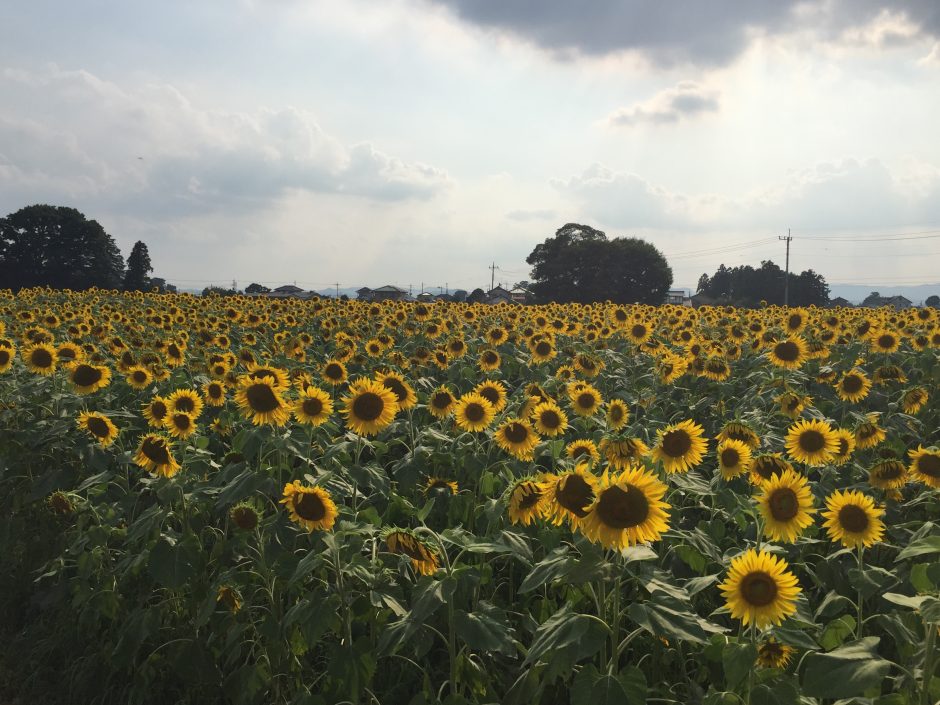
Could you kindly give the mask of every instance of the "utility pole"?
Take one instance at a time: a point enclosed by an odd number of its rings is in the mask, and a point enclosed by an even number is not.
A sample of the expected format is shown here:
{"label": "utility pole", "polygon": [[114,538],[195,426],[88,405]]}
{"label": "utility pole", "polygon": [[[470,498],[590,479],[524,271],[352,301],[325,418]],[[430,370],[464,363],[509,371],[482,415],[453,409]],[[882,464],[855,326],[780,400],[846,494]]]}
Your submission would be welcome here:
{"label": "utility pole", "polygon": [[790,234],[790,230],[788,227],[788,234],[786,237],[782,236],[778,236],[778,239],[786,242],[785,278],[784,287],[784,306],[788,306],[789,271],[789,258],[790,242],[792,238]]}
{"label": "utility pole", "polygon": [[335,283],[336,293],[336,299],[338,300],[340,295],[339,294],[339,282]]}
{"label": "utility pole", "polygon": [[489,268],[491,269],[491,291],[494,287],[495,279],[495,272],[496,266],[494,261]]}

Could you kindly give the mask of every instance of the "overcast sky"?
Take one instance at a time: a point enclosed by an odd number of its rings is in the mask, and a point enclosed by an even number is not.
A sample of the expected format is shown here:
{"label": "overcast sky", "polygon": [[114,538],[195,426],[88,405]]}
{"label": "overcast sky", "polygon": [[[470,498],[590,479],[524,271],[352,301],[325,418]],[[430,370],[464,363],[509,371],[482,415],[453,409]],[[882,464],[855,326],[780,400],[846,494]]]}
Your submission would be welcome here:
{"label": "overcast sky", "polygon": [[814,268],[832,282],[916,284],[940,281],[940,4],[935,0],[710,1],[570,0],[169,0],[163,2],[33,0],[4,3],[0,13],[0,216],[36,202],[73,206],[101,223],[127,254],[137,238],[146,241],[157,274],[190,289],[210,281],[297,283],[313,289],[394,283],[469,289],[488,282],[491,261],[504,284],[528,278],[527,253],[567,221],[649,240],[668,256],[677,286],[694,286],[701,272],[770,258],[783,265],[784,243],[776,239],[792,228],[791,269]]}

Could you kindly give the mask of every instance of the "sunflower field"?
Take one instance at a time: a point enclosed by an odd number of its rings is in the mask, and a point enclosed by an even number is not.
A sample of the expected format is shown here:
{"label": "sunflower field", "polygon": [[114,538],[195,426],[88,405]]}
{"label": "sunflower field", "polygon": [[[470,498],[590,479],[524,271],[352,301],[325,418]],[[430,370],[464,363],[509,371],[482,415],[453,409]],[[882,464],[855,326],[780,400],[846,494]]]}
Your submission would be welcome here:
{"label": "sunflower field", "polygon": [[0,701],[39,703],[206,703],[326,705],[588,704],[929,705],[940,701],[940,405],[940,317],[934,309],[734,309],[598,305],[500,306],[54,291],[0,293]]}

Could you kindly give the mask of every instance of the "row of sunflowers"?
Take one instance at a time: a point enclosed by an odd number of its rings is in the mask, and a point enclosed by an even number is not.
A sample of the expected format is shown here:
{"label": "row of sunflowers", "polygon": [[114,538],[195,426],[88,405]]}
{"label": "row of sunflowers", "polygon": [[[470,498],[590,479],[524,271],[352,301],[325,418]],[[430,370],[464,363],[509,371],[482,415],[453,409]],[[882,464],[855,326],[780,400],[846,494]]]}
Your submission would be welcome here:
{"label": "row of sunflowers", "polygon": [[[940,696],[936,644],[940,610],[940,508],[939,317],[936,310],[651,307],[613,305],[485,306],[27,290],[0,295],[0,459],[5,553],[13,558],[4,580],[5,669],[16,674],[16,688],[57,702],[422,703],[670,703],[934,703]],[[47,676],[64,669],[69,697],[55,701]]]}

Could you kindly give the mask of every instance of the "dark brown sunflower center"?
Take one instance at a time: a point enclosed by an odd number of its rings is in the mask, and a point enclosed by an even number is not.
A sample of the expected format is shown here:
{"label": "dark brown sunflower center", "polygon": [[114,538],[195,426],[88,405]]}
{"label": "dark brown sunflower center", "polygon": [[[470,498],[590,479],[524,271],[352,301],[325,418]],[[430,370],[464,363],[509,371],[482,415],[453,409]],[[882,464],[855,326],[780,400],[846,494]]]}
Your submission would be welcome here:
{"label": "dark brown sunflower center", "polygon": [[173,401],[174,408],[178,411],[188,413],[195,411],[195,401],[190,396],[181,396]]}
{"label": "dark brown sunflower center", "polygon": [[888,335],[881,335],[878,339],[878,346],[884,349],[888,349],[894,346],[895,342],[895,337]]}
{"label": "dark brown sunflower center", "polygon": [[721,462],[723,466],[731,468],[736,467],[740,461],[740,454],[735,448],[725,448],[721,454]]}
{"label": "dark brown sunflower center", "polygon": [[32,351],[30,355],[30,361],[34,366],[42,369],[51,367],[54,361],[51,353],[47,349],[39,348]]}
{"label": "dark brown sunflower center", "polygon": [[785,362],[793,362],[799,359],[800,353],[799,345],[791,341],[785,341],[775,345],[774,352],[777,358]]}
{"label": "dark brown sunflower center", "polygon": [[224,394],[223,388],[220,384],[212,383],[207,388],[208,396],[214,399],[220,399]]}
{"label": "dark brown sunflower center", "polygon": [[856,375],[847,375],[842,382],[842,390],[848,394],[855,394],[862,390],[864,385],[862,379]]}
{"label": "dark brown sunflower center", "polygon": [[521,498],[518,503],[519,509],[528,509],[538,504],[539,501],[543,495],[537,489],[529,485],[527,485],[523,490]]}
{"label": "dark brown sunflower center", "polygon": [[552,350],[551,344],[545,341],[541,341],[535,345],[535,350],[536,354],[540,356],[546,356],[550,354]]}
{"label": "dark brown sunflower center", "polygon": [[168,356],[175,358],[180,358],[182,355],[182,353],[178,346],[171,344],[166,348]]}
{"label": "dark brown sunflower center", "polygon": [[9,350],[5,348],[0,348],[0,365],[6,365],[9,361],[11,356]]}
{"label": "dark brown sunflower center", "polygon": [[871,424],[864,424],[857,430],[857,434],[859,438],[863,439],[867,439],[876,436],[878,431],[877,427]]}
{"label": "dark brown sunflower center", "polygon": [[79,364],[73,369],[72,376],[72,381],[78,386],[85,387],[94,385],[101,381],[103,374],[101,370],[93,366],[85,364]]}
{"label": "dark brown sunflower center", "polygon": [[247,507],[237,507],[231,511],[231,518],[238,527],[243,530],[252,530],[257,526],[258,520],[258,516],[256,512]]}
{"label": "dark brown sunflower center", "polygon": [[312,521],[319,521],[326,515],[326,507],[322,500],[316,493],[305,492],[294,496],[293,507],[298,516],[305,520]]}
{"label": "dark brown sunflower center", "polygon": [[649,501],[643,491],[631,485],[624,489],[615,485],[604,490],[600,495],[596,509],[601,520],[606,526],[622,529],[633,527],[643,523],[649,515],[650,511]]}
{"label": "dark brown sunflower center", "polygon": [[772,493],[769,498],[768,503],[771,513],[774,519],[781,522],[786,522],[796,517],[799,512],[800,507],[798,498],[795,492],[790,488],[779,488]]}
{"label": "dark brown sunflower center", "polygon": [[303,401],[302,406],[303,413],[308,416],[317,416],[323,411],[323,402],[318,398],[308,398]]}
{"label": "dark brown sunflower center", "polygon": [[450,404],[452,400],[450,394],[443,392],[437,392],[432,398],[432,405],[437,409],[446,409]]}
{"label": "dark brown sunflower center", "polygon": [[753,606],[763,607],[772,603],[776,597],[778,592],[776,581],[768,574],[762,571],[758,571],[746,574],[741,581],[739,591],[744,601]]}
{"label": "dark brown sunflower center", "polygon": [[765,480],[770,479],[775,475],[782,473],[784,468],[779,459],[772,456],[758,456],[754,461],[752,468],[753,471]]}
{"label": "dark brown sunflower center", "polygon": [[485,418],[485,409],[482,404],[476,402],[472,402],[467,404],[464,410],[464,414],[467,420],[473,423],[477,423],[481,421]]}
{"label": "dark brown sunflower center", "polygon": [[141,447],[141,451],[148,460],[158,465],[168,465],[170,462],[169,452],[163,440],[159,438],[151,438],[149,437],[144,439]]}
{"label": "dark brown sunflower center", "polygon": [[637,324],[631,327],[631,333],[634,338],[641,338],[645,336],[647,331],[646,327],[639,324]]}
{"label": "dark brown sunflower center", "polygon": [[131,376],[133,381],[138,384],[141,384],[147,381],[148,377],[147,373],[143,370],[135,370]]}
{"label": "dark brown sunflower center", "polygon": [[58,358],[62,360],[74,360],[76,356],[76,353],[74,349],[67,347],[65,347],[57,351]]}
{"label": "dark brown sunflower center", "polygon": [[849,442],[844,438],[839,437],[838,440],[839,445],[838,454],[840,456],[844,456],[848,453],[849,449]]}
{"label": "dark brown sunflower center", "polygon": [[792,330],[797,329],[801,326],[802,322],[801,316],[795,314],[788,317],[787,327]]}
{"label": "dark brown sunflower center", "polygon": [[936,455],[925,454],[920,456],[917,461],[916,466],[918,472],[929,477],[936,478],[940,478],[940,456]]}
{"label": "dark brown sunflower center", "polygon": [[799,447],[804,451],[811,453],[817,452],[823,449],[827,443],[824,435],[818,431],[811,429],[803,431],[799,437]]}
{"label": "dark brown sunflower center", "polygon": [[664,434],[662,440],[662,448],[665,454],[672,458],[679,458],[684,456],[692,447],[692,440],[690,435],[684,429],[674,429]]}
{"label": "dark brown sunflower center", "polygon": [[584,392],[579,394],[576,402],[579,407],[586,410],[591,409],[594,407],[596,401],[594,395],[588,392]]}
{"label": "dark brown sunflower center", "polygon": [[485,364],[490,365],[496,364],[499,358],[496,353],[491,351],[483,352],[482,358]]}
{"label": "dark brown sunflower center", "polygon": [[382,380],[382,385],[394,393],[398,401],[401,402],[408,398],[408,391],[402,381],[392,377],[389,377]]}
{"label": "dark brown sunflower center", "polygon": [[327,365],[324,369],[324,375],[329,379],[337,380],[342,379],[342,368],[337,363],[332,363]]}
{"label": "dark brown sunflower center", "polygon": [[110,433],[110,428],[106,421],[102,418],[92,416],[87,419],[86,424],[87,429],[97,438],[106,438]]}
{"label": "dark brown sunflower center", "polygon": [[498,405],[500,400],[500,393],[495,387],[485,387],[479,390],[479,394],[493,405]]}
{"label": "dark brown sunflower center", "polygon": [[572,449],[571,456],[573,458],[577,458],[583,455],[590,455],[590,450],[587,446],[581,445],[580,446],[576,446]]}
{"label": "dark brown sunflower center", "polygon": [[561,506],[579,517],[586,516],[586,508],[594,501],[594,493],[590,484],[579,475],[571,474],[560,480],[555,499]]}
{"label": "dark brown sunflower center", "polygon": [[867,514],[864,509],[856,505],[849,504],[842,507],[839,511],[838,516],[839,522],[844,530],[853,533],[860,533],[865,531],[869,524],[869,519]]}
{"label": "dark brown sunflower center", "polygon": [[518,422],[512,422],[506,426],[504,433],[507,440],[508,441],[513,444],[519,444],[525,442],[529,437],[529,432],[525,425]]}
{"label": "dark brown sunflower center", "polygon": [[619,405],[615,405],[610,408],[609,413],[610,420],[614,422],[620,422],[624,417],[624,409]]}
{"label": "dark brown sunflower center", "polygon": [[192,419],[188,414],[182,413],[173,414],[172,421],[175,428],[181,431],[189,430],[192,426]]}
{"label": "dark brown sunflower center", "polygon": [[357,396],[353,402],[352,406],[352,410],[355,417],[366,422],[374,421],[380,417],[385,409],[385,403],[379,395],[373,392],[366,392]]}
{"label": "dark brown sunflower center", "polygon": [[274,411],[280,407],[280,403],[272,388],[267,383],[257,383],[249,386],[246,391],[246,398],[250,407],[254,412],[261,413],[268,413]]}
{"label": "dark brown sunflower center", "polygon": [[559,428],[561,424],[561,419],[558,413],[553,409],[548,409],[542,411],[539,417],[540,423],[546,428],[552,430]]}

